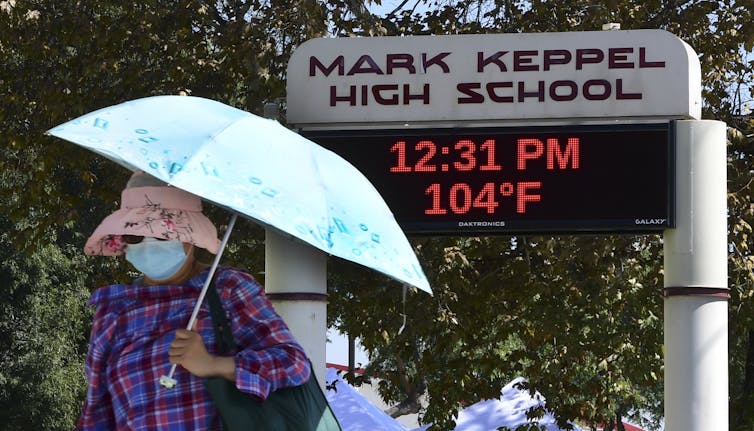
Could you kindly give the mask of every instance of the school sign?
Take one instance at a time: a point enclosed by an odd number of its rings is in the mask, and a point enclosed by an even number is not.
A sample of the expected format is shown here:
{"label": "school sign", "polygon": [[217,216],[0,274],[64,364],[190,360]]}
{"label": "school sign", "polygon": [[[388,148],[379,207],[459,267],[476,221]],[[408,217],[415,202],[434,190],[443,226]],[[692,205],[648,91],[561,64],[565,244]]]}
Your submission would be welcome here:
{"label": "school sign", "polygon": [[288,67],[288,122],[302,128],[323,124],[368,123],[374,128],[375,123],[446,122],[457,124],[472,122],[494,123],[543,121],[548,122],[612,118],[673,119],[699,119],[701,114],[700,67],[694,51],[676,36],[661,30],[614,31],[525,34],[503,34],[317,39],[307,41],[294,52]]}

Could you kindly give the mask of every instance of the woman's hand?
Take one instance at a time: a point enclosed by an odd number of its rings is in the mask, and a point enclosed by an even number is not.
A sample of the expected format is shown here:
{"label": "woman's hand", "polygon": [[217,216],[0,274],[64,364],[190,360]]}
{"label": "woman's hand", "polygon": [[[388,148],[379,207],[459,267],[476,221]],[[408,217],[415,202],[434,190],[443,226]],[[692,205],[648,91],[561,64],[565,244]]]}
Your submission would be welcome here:
{"label": "woman's hand", "polygon": [[231,381],[235,381],[235,357],[230,357],[214,356],[209,354],[199,333],[198,332],[180,329],[175,332],[175,339],[171,344],[168,352],[170,363],[180,365],[187,370],[198,377],[215,377],[219,376]]}

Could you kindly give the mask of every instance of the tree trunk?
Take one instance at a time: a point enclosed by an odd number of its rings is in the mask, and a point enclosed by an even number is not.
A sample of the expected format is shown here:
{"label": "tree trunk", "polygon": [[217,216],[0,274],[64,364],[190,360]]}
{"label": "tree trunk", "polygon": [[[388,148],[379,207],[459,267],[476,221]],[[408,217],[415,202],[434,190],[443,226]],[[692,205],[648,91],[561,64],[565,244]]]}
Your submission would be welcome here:
{"label": "tree trunk", "polygon": [[744,373],[744,380],[739,405],[735,430],[748,431],[754,428],[754,412],[751,407],[754,405],[754,330],[750,330],[748,334],[748,342]]}
{"label": "tree trunk", "polygon": [[355,338],[349,332],[348,337],[348,372],[355,376]]}
{"label": "tree trunk", "polygon": [[622,421],[622,417],[620,413],[616,413],[616,427],[617,431],[626,431],[625,428],[625,427]]}

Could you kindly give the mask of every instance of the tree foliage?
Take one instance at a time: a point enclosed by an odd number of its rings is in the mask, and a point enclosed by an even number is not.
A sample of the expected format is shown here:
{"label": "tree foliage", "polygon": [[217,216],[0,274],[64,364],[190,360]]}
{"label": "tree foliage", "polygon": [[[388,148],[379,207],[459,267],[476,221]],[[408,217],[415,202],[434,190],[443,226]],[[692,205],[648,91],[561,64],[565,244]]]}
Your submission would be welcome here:
{"label": "tree foliage", "polygon": [[728,192],[730,257],[729,262],[729,281],[731,293],[729,326],[730,366],[731,430],[754,430],[754,412],[751,408],[754,403],[754,259],[751,236],[754,223],[754,189],[752,185],[754,177],[754,121],[749,115],[749,118],[731,118],[733,127],[729,133],[728,170],[729,185]]}
{"label": "tree foliage", "polygon": [[[47,129],[82,114],[127,100],[157,94],[189,94],[211,98],[259,114],[266,102],[284,105],[286,62],[294,48],[307,39],[320,36],[361,36],[597,30],[606,22],[620,22],[623,29],[663,28],[686,40],[700,56],[703,76],[704,118],[725,120],[729,125],[729,193],[731,397],[731,430],[751,430],[754,422],[754,316],[752,167],[754,126],[743,104],[751,99],[752,61],[746,54],[754,49],[754,0],[705,1],[542,0],[408,0],[380,15],[370,12],[379,1],[339,0],[220,1],[182,0],[117,1],[109,0],[0,0],[0,118],[5,128],[0,140],[0,200],[2,207],[0,328],[4,345],[0,378],[1,428],[16,429],[19,417],[36,417],[35,429],[71,429],[81,403],[84,381],[79,373],[88,331],[87,289],[127,277],[127,268],[120,261],[82,257],[77,251],[102,217],[117,207],[118,193],[129,173],[74,146],[44,135]],[[659,236],[531,236],[411,238],[436,293],[432,296],[409,290],[404,306],[400,285],[333,258],[330,265],[330,318],[336,327],[359,338],[372,357],[368,370],[381,375],[380,393],[400,411],[420,410],[422,420],[450,430],[458,408],[481,399],[496,396],[503,385],[519,374],[527,378],[527,388],[541,392],[559,419],[611,424],[639,410],[662,414],[662,249]],[[242,223],[226,255],[226,262],[261,270],[263,230],[250,223]],[[221,226],[227,214],[210,207],[210,216]],[[430,405],[421,408],[417,397],[427,392]]]}
{"label": "tree foliage", "polygon": [[82,306],[88,298],[88,290],[85,283],[90,273],[78,251],[68,247],[62,249],[52,241],[39,246],[35,252],[28,254],[16,250],[8,236],[8,221],[3,217],[1,221],[5,232],[0,235],[0,281],[2,288],[0,299],[0,376],[0,422],[6,430],[70,429],[78,416],[86,385],[82,372],[83,360],[87,349],[88,331],[91,314]]}

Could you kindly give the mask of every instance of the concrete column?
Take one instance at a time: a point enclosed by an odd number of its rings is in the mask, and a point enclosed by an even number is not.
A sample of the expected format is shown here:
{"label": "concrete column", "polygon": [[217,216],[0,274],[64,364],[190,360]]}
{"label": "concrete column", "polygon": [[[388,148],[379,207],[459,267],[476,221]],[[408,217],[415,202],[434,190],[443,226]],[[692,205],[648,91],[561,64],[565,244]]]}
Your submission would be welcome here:
{"label": "concrete column", "polygon": [[266,233],[265,250],[265,288],[267,297],[271,300],[276,310],[290,328],[295,338],[304,348],[312,363],[318,381],[324,388],[325,376],[327,317],[327,256],[324,252],[272,230],[268,229]]}
{"label": "concrete column", "polygon": [[664,230],[664,267],[665,421],[665,431],[728,431],[728,310],[727,255],[726,124],[716,121],[676,121],[676,228]]}

